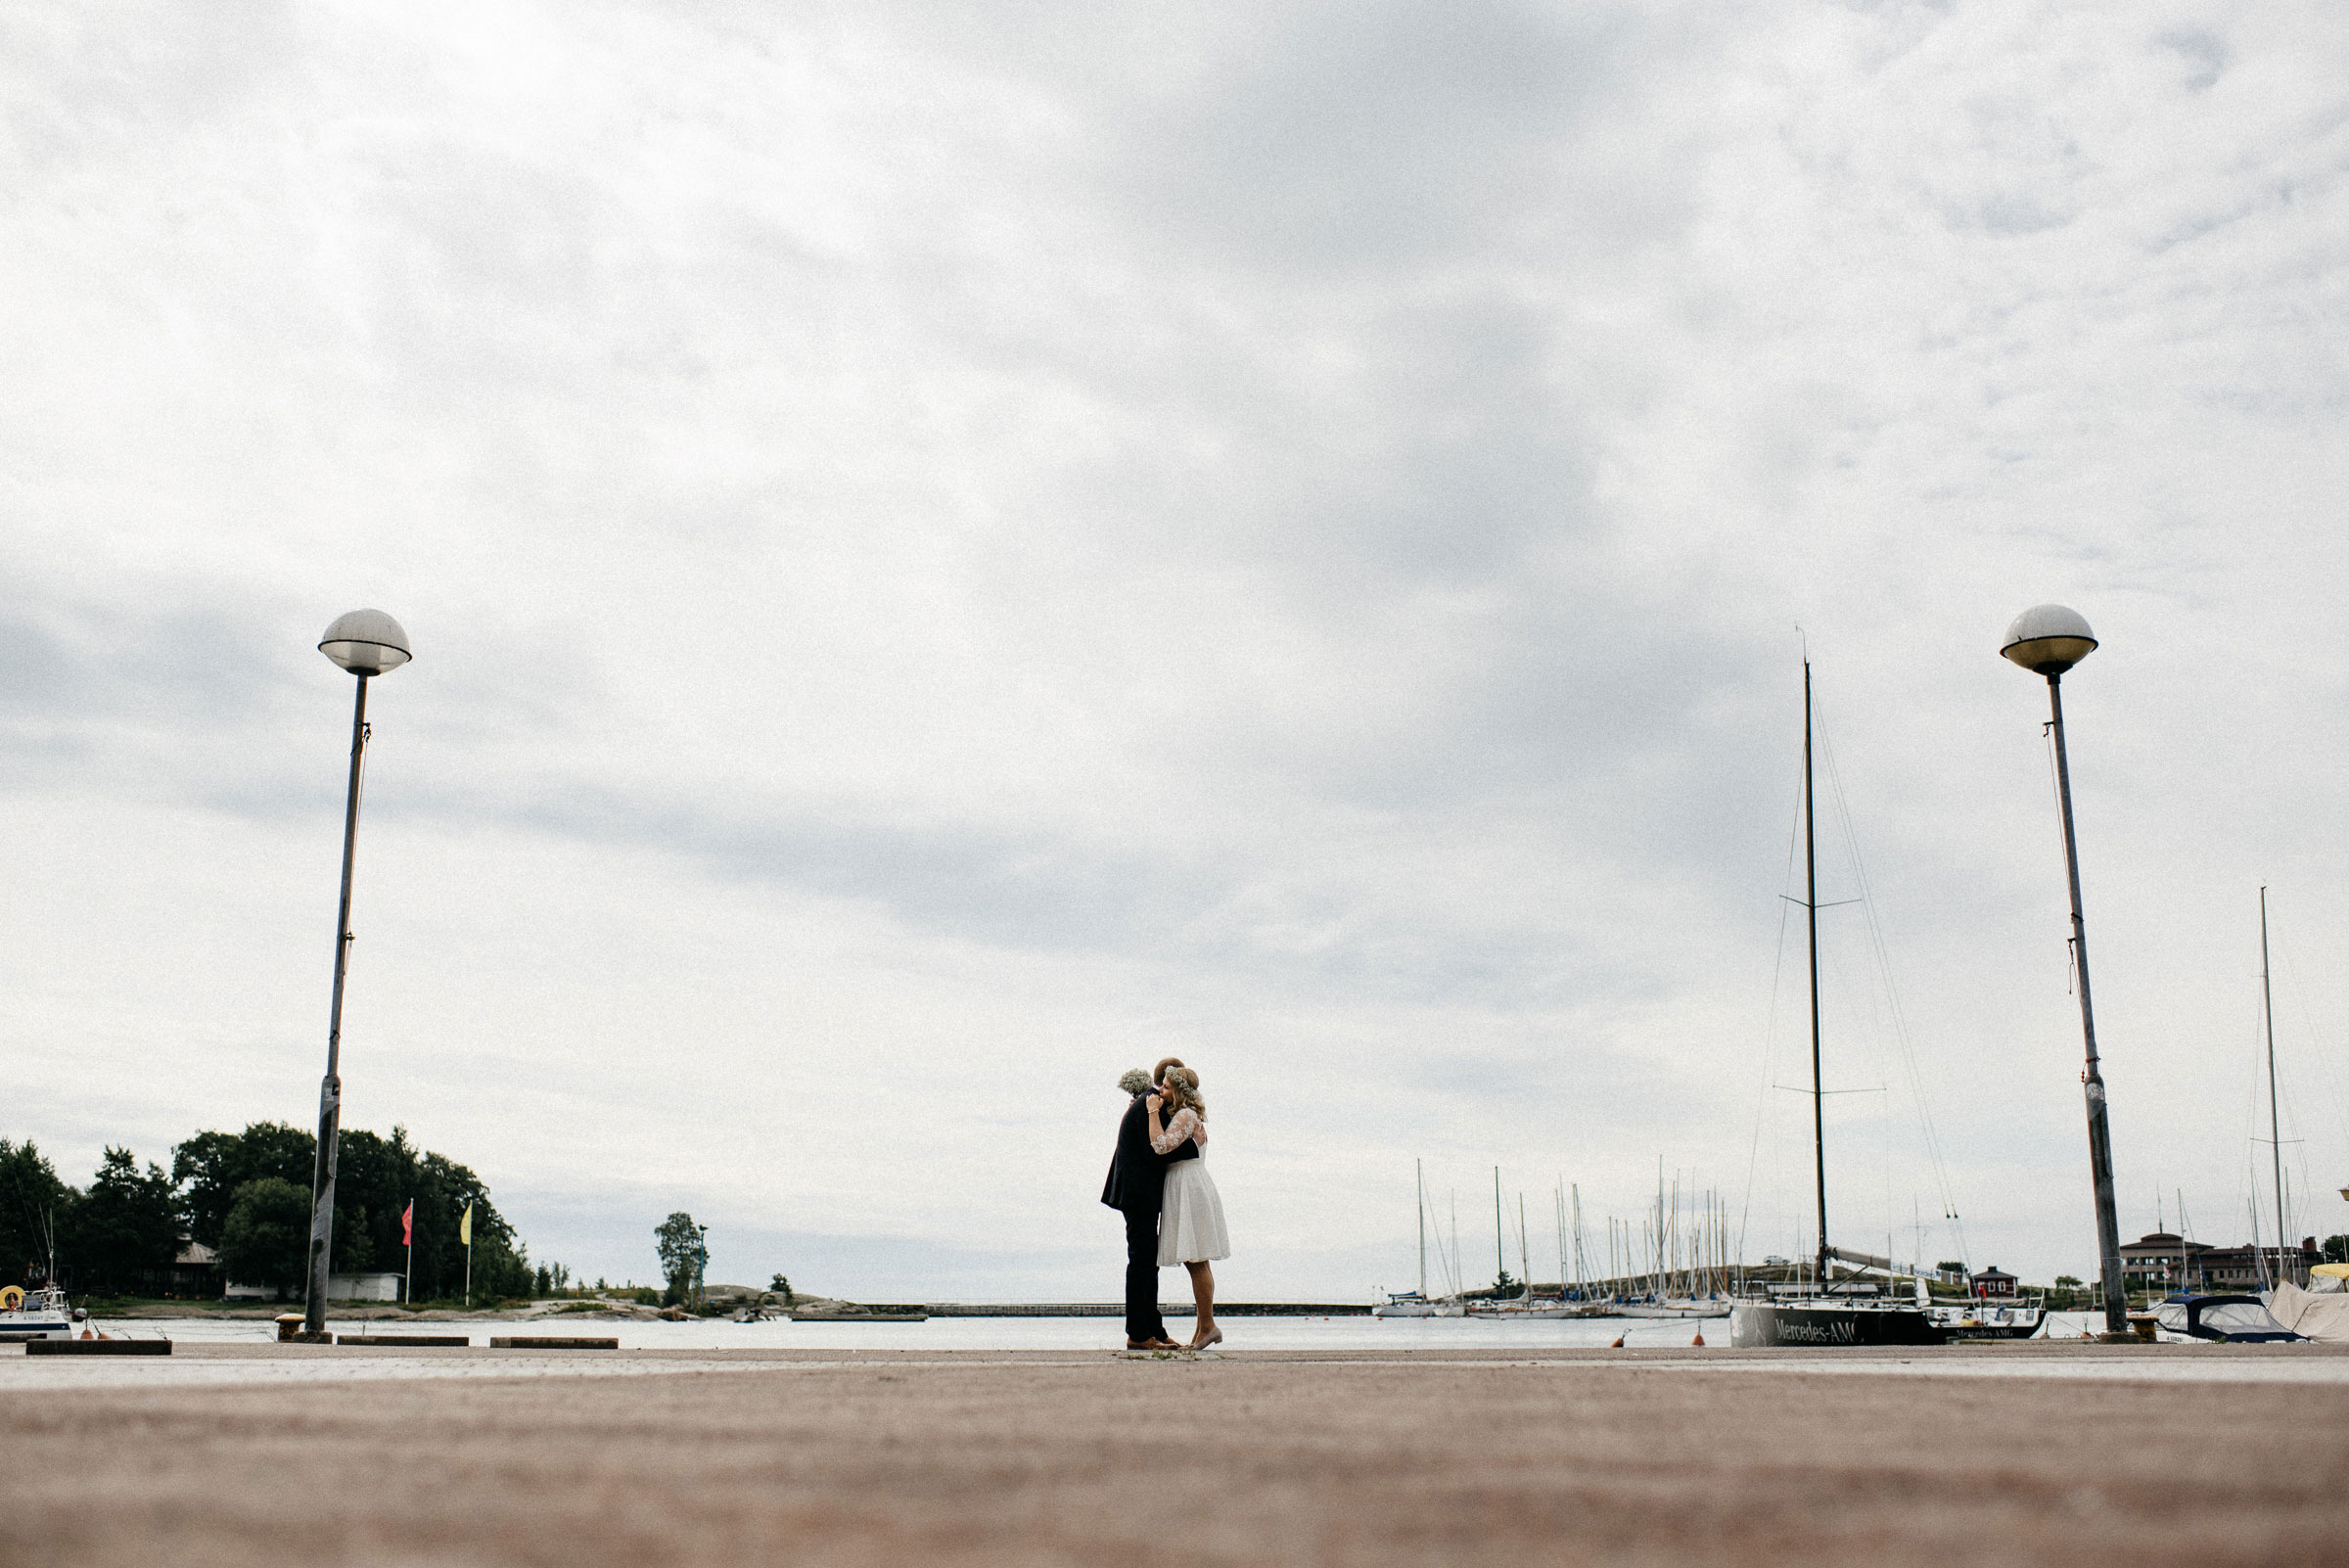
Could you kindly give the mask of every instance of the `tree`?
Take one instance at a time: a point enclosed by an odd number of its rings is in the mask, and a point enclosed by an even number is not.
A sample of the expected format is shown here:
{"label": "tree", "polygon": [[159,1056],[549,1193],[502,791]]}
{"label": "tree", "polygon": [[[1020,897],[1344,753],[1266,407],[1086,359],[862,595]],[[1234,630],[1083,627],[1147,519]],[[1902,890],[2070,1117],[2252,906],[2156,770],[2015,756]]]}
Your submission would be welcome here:
{"label": "tree", "polygon": [[2349,1262],[2349,1235],[2337,1234],[2325,1239],[2322,1249],[2323,1261],[2328,1263],[2340,1263]]}
{"label": "tree", "polygon": [[778,1295],[786,1307],[796,1305],[796,1297],[786,1276],[777,1271],[772,1277],[770,1288],[774,1294]]}
{"label": "tree", "polygon": [[218,1250],[226,1275],[236,1282],[271,1286],[281,1295],[306,1281],[312,1202],[309,1190],[282,1177],[264,1176],[240,1187],[225,1222]]}
{"label": "tree", "polygon": [[688,1299],[700,1282],[702,1240],[699,1227],[689,1213],[673,1212],[656,1230],[657,1251],[668,1286],[668,1300],[673,1305]]}
{"label": "tree", "polygon": [[[405,1128],[395,1127],[390,1139],[358,1129],[340,1132],[331,1268],[334,1272],[407,1268],[411,1260],[401,1240],[403,1213],[414,1203],[413,1295],[417,1300],[451,1299],[463,1289],[467,1268],[466,1247],[458,1238],[459,1221],[469,1204],[474,1209],[472,1275],[476,1297],[525,1296],[532,1285],[525,1248],[489,1200],[485,1184],[470,1168],[411,1144]],[[286,1181],[308,1194],[314,1177],[315,1134],[281,1123],[255,1123],[239,1133],[200,1131],[175,1149],[174,1172],[187,1185],[186,1202],[193,1238],[218,1247],[236,1198],[246,1184],[263,1178]]]}
{"label": "tree", "polygon": [[1967,1270],[1962,1260],[1946,1260],[1937,1262],[1934,1267],[1938,1274],[1964,1276]]}
{"label": "tree", "polygon": [[80,1288],[102,1294],[125,1294],[141,1288],[157,1289],[177,1256],[182,1212],[176,1182],[152,1161],[142,1176],[130,1150],[107,1146],[103,1163],[87,1193],[70,1207],[64,1251],[73,1260]]}
{"label": "tree", "polygon": [[56,1175],[48,1161],[29,1140],[15,1144],[0,1137],[0,1285],[32,1283],[46,1275],[51,1249],[51,1227],[57,1223],[73,1197],[70,1190]]}
{"label": "tree", "polygon": [[201,1130],[173,1149],[173,1178],[186,1186],[184,1201],[190,1236],[198,1242],[217,1248],[221,1243],[227,1220],[242,1187],[259,1178],[271,1177],[293,1183],[307,1192],[314,1178],[315,1137],[311,1131],[286,1124],[265,1122],[248,1125],[240,1134]]}

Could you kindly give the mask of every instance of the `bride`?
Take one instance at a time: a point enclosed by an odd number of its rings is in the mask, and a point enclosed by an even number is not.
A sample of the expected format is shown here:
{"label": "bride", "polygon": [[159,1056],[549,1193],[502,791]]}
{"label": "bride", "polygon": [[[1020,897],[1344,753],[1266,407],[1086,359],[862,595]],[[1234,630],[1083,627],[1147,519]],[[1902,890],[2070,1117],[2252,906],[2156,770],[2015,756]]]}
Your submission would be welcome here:
{"label": "bride", "polygon": [[1201,1157],[1175,1163],[1167,1170],[1160,1221],[1158,1262],[1162,1267],[1180,1262],[1190,1272],[1198,1317],[1189,1348],[1197,1351],[1221,1342],[1223,1337],[1214,1318],[1214,1278],[1210,1263],[1230,1256],[1221,1203],[1204,1157],[1208,1141],[1204,1103],[1198,1093],[1199,1075],[1185,1066],[1169,1067],[1158,1093],[1148,1098],[1152,1150],[1164,1157],[1187,1140],[1196,1142]]}

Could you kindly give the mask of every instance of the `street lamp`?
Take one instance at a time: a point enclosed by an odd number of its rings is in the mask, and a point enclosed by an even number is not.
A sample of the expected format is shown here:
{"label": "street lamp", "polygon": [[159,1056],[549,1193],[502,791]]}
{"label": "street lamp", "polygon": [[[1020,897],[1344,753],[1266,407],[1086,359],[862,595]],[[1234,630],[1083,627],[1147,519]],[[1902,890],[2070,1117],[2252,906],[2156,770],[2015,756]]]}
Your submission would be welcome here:
{"label": "street lamp", "polygon": [[349,917],[363,756],[370,729],[365,720],[368,681],[410,661],[408,636],[393,618],[380,611],[364,609],[347,613],[332,623],[317,647],[333,663],[356,676],[356,682],[326,1072],[322,1082],[314,1171],[312,1222],[309,1245],[303,1339],[324,1341],[338,1151],[341,1089],[339,1060],[342,1014],[350,940]]}
{"label": "street lamp", "polygon": [[2068,607],[2050,604],[2026,609],[2008,627],[2001,652],[2009,661],[2046,678],[2050,696],[2050,730],[2053,740],[2072,921],[2071,946],[2077,978],[2085,1045],[2084,1084],[2107,1333],[2116,1336],[2127,1334],[2127,1298],[2120,1261],[2105,1086],[2102,1079],[2094,1024],[2090,976],[2060,694],[2060,678],[2098,645],[2086,620]]}

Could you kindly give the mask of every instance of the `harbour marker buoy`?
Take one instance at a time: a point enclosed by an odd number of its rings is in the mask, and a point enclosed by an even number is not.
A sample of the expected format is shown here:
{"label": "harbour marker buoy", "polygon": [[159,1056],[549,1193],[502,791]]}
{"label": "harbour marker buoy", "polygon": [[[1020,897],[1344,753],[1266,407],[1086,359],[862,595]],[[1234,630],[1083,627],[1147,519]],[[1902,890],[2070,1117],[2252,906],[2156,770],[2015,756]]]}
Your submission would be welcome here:
{"label": "harbour marker buoy", "polygon": [[1705,1346],[1706,1342],[1700,1328],[1693,1337],[1691,1346],[1700,1348]]}
{"label": "harbour marker buoy", "polygon": [[1625,1335],[1620,1335],[1613,1341],[1608,1348],[1614,1348],[1619,1349],[1625,1347]]}

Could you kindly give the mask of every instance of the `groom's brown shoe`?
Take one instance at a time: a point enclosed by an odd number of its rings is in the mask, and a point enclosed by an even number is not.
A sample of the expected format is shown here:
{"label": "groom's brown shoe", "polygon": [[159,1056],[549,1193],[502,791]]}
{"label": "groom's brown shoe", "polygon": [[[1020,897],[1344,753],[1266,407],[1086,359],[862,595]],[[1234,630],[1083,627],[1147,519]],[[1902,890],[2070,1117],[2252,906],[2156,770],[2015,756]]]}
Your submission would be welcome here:
{"label": "groom's brown shoe", "polygon": [[1162,1338],[1138,1342],[1129,1340],[1128,1346],[1128,1351],[1152,1351],[1174,1350],[1179,1348],[1174,1342]]}

